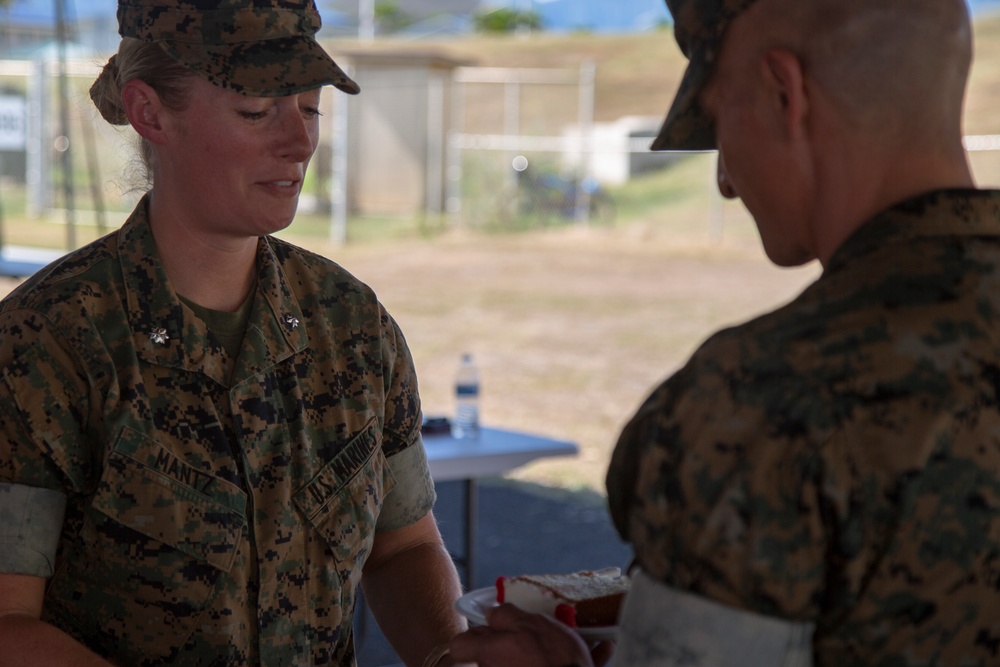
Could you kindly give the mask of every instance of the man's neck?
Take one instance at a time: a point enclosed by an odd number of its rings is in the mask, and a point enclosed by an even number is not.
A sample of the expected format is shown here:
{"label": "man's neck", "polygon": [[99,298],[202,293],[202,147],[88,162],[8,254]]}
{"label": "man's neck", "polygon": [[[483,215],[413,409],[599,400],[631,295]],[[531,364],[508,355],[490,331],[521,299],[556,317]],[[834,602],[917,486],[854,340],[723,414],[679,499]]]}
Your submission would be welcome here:
{"label": "man's neck", "polygon": [[898,152],[889,158],[871,154],[866,164],[861,155],[841,164],[864,165],[868,168],[844,169],[830,181],[833,185],[818,205],[815,226],[817,257],[824,266],[839,246],[857,229],[877,214],[898,203],[927,192],[944,189],[974,188],[975,184],[963,151],[945,155],[923,151],[918,143],[913,150]]}

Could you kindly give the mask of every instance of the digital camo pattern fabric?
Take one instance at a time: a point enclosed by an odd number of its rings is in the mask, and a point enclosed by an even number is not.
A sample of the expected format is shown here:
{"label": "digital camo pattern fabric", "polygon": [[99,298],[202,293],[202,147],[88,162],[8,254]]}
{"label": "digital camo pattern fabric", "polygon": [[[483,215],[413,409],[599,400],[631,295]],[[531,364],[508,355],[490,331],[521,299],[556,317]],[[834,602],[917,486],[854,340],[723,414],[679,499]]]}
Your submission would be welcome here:
{"label": "digital camo pattern fabric", "polygon": [[[354,665],[351,618],[363,565],[371,548],[383,501],[396,484],[385,458],[419,443],[421,416],[413,364],[399,329],[368,288],[331,262],[269,237],[259,241],[257,291],[240,357],[231,360],[222,345],[175,296],[159,262],[142,202],[122,229],[76,253],[12,293],[0,307],[0,482],[63,491],[68,500],[55,570],[45,599],[44,618],[121,665]],[[433,503],[433,488],[420,495],[424,515]]]}
{"label": "digital camo pattern fabric", "polygon": [[622,432],[607,477],[610,506],[619,533],[634,545],[638,563],[656,581],[736,607],[789,620],[815,623],[815,663],[824,666],[997,665],[1000,653],[1000,192],[939,191],[901,203],[865,224],[834,255],[820,278],[786,307],[710,337],[683,369],[657,388]]}
{"label": "digital camo pattern fabric", "polygon": [[651,150],[703,150],[715,148],[716,142],[713,122],[701,108],[698,98],[704,86],[709,80],[722,47],[722,39],[731,21],[749,7],[756,0],[667,0],[668,9],[674,20],[674,33],[678,46],[689,62],[663,126],[651,146]]}
{"label": "digital camo pattern fabric", "polygon": [[119,0],[117,14],[121,36],[158,42],[174,59],[217,85],[242,94],[266,97],[290,95],[329,84],[351,95],[361,91],[315,40],[315,35],[322,24],[314,0],[123,0]]}

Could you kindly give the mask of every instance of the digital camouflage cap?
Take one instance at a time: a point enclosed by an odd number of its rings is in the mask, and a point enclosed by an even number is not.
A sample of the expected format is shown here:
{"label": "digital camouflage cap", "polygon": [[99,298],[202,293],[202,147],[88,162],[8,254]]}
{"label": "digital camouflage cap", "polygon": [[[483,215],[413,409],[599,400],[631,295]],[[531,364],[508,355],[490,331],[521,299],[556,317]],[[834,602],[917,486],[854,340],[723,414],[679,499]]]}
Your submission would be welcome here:
{"label": "digital camouflage cap", "polygon": [[688,58],[689,63],[662,128],[651,146],[651,150],[703,150],[716,148],[713,124],[700,107],[698,97],[712,70],[721,47],[723,35],[730,22],[756,0],[665,0],[673,18],[675,38],[682,52]]}
{"label": "digital camouflage cap", "polygon": [[265,97],[291,95],[328,84],[355,95],[360,89],[314,39],[321,25],[321,19],[313,0],[296,1],[278,0],[119,0],[117,14],[121,36],[157,42],[178,62],[215,84],[242,94]]}

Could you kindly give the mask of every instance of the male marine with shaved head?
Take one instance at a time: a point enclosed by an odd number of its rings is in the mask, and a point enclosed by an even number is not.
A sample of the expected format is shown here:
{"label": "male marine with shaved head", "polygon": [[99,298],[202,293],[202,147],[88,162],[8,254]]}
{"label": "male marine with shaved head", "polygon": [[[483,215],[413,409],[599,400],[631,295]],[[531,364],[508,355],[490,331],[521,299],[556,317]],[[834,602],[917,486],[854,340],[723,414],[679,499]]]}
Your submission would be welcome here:
{"label": "male marine with shaved head", "polygon": [[[621,433],[607,476],[609,506],[619,533],[634,546],[633,585],[622,613],[614,664],[622,667],[815,665],[820,666],[975,666],[1000,665],[1000,192],[975,189],[962,144],[961,115],[972,50],[972,32],[965,0],[668,0],[679,45],[690,63],[654,148],[660,150],[718,149],[718,186],[725,197],[740,198],[753,216],[769,259],[784,267],[819,260],[823,274],[790,304],[708,338],[684,368],[655,389]],[[579,638],[557,624],[503,605],[489,615],[489,627],[474,629],[452,641],[453,657],[486,666],[555,667],[604,662],[608,646],[592,657]]]}

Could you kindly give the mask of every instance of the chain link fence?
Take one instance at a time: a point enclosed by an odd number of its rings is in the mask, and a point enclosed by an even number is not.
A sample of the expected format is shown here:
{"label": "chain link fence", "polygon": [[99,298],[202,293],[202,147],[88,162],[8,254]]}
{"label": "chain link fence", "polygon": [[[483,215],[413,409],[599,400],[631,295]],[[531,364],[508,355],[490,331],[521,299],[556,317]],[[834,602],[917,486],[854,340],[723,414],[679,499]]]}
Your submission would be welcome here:
{"label": "chain link fence", "polygon": [[89,99],[88,90],[100,69],[95,63],[75,60],[63,62],[39,59],[31,61],[0,61],[0,196],[5,214],[38,218],[44,216],[62,217],[66,222],[67,246],[78,245],[72,235],[77,225],[91,225],[102,230],[109,226],[108,213],[123,210],[133,204],[144,185],[143,171],[137,168],[125,148],[127,134],[104,122]]}
{"label": "chain link fence", "polygon": [[582,156],[589,154],[593,138],[595,66],[586,61],[577,69],[463,67],[455,70],[453,79],[460,92],[456,96],[458,128],[448,136],[450,188],[447,205],[452,218],[469,227],[493,230],[515,230],[563,224],[575,221],[611,224],[615,216],[614,200],[592,175]]}
{"label": "chain link fence", "polygon": [[[402,95],[427,105],[420,123],[406,129],[374,127],[371,134],[378,137],[427,133],[429,144],[441,147],[429,154],[440,183],[428,177],[424,206],[453,225],[483,230],[512,231],[570,224],[613,225],[618,218],[618,205],[607,184],[624,183],[639,173],[666,166],[683,156],[649,153],[648,147],[660,117],[623,119],[615,123],[594,122],[594,65],[584,62],[580,67],[559,69],[458,67],[422,93],[417,82],[386,77],[384,85],[366,78],[368,98],[383,96],[387,107]],[[67,59],[63,65],[51,58],[28,61],[0,61],[0,244],[5,243],[3,220],[16,217],[64,223],[61,238],[44,244],[72,248],[118,225],[146,189],[145,171],[138,159],[137,139],[130,127],[113,127],[100,118],[87,93],[104,59]],[[352,99],[330,93],[322,98],[326,119],[321,125],[318,149],[307,174],[300,211],[330,216],[363,171],[356,160],[372,160],[378,149],[361,156],[349,155],[336,137],[357,135],[372,115],[363,109],[348,112]],[[1000,135],[965,137],[970,160],[980,186],[1000,186]],[[403,105],[397,116],[413,118],[414,106]],[[713,180],[706,175],[704,188],[710,188]]]}
{"label": "chain link fence", "polygon": [[[113,126],[104,120],[89,98],[89,89],[107,58],[57,60],[44,58],[0,61],[0,245],[5,244],[3,222],[12,218],[39,220],[38,230],[62,225],[64,239],[53,239],[50,231],[44,232],[47,244],[72,249],[118,226],[148,188],[147,173],[140,157],[138,135],[128,126]],[[305,210],[330,210],[331,126],[321,123],[319,147],[307,175],[302,197]],[[332,116],[332,95],[323,96],[324,114]]]}

